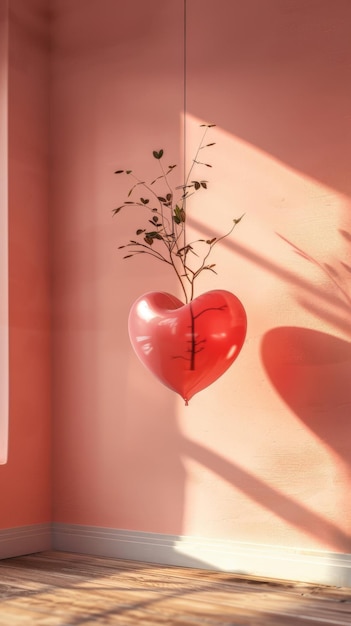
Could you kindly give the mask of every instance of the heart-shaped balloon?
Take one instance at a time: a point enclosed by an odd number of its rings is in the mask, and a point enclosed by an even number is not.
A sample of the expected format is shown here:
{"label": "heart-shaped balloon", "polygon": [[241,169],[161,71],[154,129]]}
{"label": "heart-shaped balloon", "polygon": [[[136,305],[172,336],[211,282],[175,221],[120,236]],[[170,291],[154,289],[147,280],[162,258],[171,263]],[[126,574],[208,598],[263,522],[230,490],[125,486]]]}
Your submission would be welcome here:
{"label": "heart-shaped balloon", "polygon": [[239,299],[230,292],[222,290],[214,290],[201,295],[186,305],[172,295],[162,292],[151,292],[140,297],[132,306],[129,317],[129,334],[132,345],[141,362],[164,384],[182,396],[187,405],[192,396],[212,383],[224,373],[238,356],[245,338],[247,324],[245,310]]}

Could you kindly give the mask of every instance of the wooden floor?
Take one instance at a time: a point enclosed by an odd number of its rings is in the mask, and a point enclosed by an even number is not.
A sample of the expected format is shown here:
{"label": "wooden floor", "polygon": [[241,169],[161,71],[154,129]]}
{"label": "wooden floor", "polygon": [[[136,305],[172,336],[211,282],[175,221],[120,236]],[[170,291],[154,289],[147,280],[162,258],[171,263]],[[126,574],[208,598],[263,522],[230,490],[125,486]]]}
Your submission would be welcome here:
{"label": "wooden floor", "polygon": [[351,588],[338,588],[260,579],[230,574],[193,569],[186,569],[60,552],[47,552],[0,561],[0,626],[29,626],[67,626],[107,624],[146,626],[170,625],[183,626],[245,626],[250,625],[271,626],[334,625],[351,626]]}

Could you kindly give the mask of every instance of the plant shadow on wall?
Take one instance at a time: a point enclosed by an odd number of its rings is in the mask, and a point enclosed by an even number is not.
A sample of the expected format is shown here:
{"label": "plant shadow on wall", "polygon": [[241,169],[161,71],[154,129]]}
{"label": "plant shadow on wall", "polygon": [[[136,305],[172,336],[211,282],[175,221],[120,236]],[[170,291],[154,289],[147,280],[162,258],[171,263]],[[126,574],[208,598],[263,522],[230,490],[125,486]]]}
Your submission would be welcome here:
{"label": "plant shadow on wall", "polygon": [[[350,376],[351,364],[351,343],[333,335],[307,328],[291,327],[276,327],[267,332],[262,341],[261,350],[263,364],[271,382],[282,398],[304,424],[313,432],[349,466],[350,463],[351,422],[350,418],[351,396]],[[309,312],[346,333],[350,334],[351,304],[351,297],[343,285],[343,277],[351,272],[350,264],[339,260],[337,266],[320,262],[285,238],[280,237],[291,246],[294,252],[319,268],[340,294],[341,300],[332,300],[328,309],[312,297],[298,296],[296,301]],[[339,229],[340,236],[350,243],[351,236],[346,230]]]}
{"label": "plant shadow on wall", "polygon": [[[321,274],[325,276],[330,285],[334,287],[337,294],[330,298],[327,297],[323,298],[323,293],[319,288],[316,295],[329,302],[329,306],[326,310],[325,306],[322,308],[313,298],[300,295],[297,298],[298,303],[304,308],[311,313],[331,324],[340,330],[347,334],[351,333],[350,315],[351,311],[351,295],[344,286],[345,278],[349,278],[351,271],[351,266],[343,260],[338,260],[337,264],[333,264],[319,261],[305,251],[283,236],[279,235],[280,238],[290,246],[295,253],[320,270]],[[339,229],[338,232],[340,237],[347,242],[349,250],[351,247],[351,234],[344,229]]]}

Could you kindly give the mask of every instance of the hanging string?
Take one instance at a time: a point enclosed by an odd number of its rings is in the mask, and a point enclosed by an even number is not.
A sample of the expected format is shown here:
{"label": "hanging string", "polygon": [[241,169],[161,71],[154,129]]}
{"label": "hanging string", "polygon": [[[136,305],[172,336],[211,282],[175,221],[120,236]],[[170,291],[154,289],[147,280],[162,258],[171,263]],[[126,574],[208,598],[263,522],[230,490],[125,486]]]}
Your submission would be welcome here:
{"label": "hanging string", "polygon": [[[183,5],[183,184],[186,185],[186,153],[187,133],[186,122],[187,100],[187,0],[184,0]],[[186,197],[183,200],[183,207],[186,211]],[[185,226],[184,228],[184,246],[186,245]],[[183,193],[185,195],[186,190],[184,186]]]}
{"label": "hanging string", "polygon": [[186,171],[186,117],[187,95],[187,0],[184,0],[183,7],[183,26],[184,30],[183,35],[183,139],[184,161],[184,181],[185,183]]}

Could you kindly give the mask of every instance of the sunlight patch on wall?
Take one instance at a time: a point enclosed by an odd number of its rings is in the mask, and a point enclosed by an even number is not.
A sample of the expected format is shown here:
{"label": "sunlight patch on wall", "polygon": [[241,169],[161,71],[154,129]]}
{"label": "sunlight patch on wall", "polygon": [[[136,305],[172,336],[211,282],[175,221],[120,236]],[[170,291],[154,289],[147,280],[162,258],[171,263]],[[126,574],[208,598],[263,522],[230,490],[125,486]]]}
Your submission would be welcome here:
{"label": "sunlight patch on wall", "polygon": [[[326,378],[330,374],[342,381],[349,363],[344,357],[345,333],[349,339],[351,331],[344,321],[350,313],[351,280],[349,263],[350,247],[349,198],[319,181],[293,169],[265,152],[215,126],[208,134],[208,142],[216,144],[202,151],[200,159],[213,167],[194,166],[192,180],[206,179],[209,187],[194,194],[188,201],[188,241],[218,237],[229,231],[233,220],[245,214],[233,233],[215,248],[208,262],[215,263],[216,276],[209,272],[199,278],[195,296],[213,289],[227,289],[238,297],[246,309],[248,321],[247,337],[238,359],[220,379],[192,399],[187,408],[177,401],[177,412],[183,433],[203,450],[211,447],[218,455],[211,468],[216,477],[206,475],[209,469],[205,455],[203,467],[192,476],[188,466],[187,497],[189,503],[185,531],[189,535],[195,526],[194,517],[209,490],[213,489],[211,513],[207,515],[203,530],[213,537],[227,524],[227,532],[246,541],[251,518],[256,520],[251,530],[257,541],[285,542],[288,536],[301,545],[307,545],[306,535],[314,536],[315,546],[343,547],[347,541],[334,517],[337,503],[349,485],[342,460],[336,457],[324,437],[303,418],[313,410],[315,383],[330,390],[328,398],[325,393],[318,405],[318,415],[324,415],[324,429],[329,424],[338,395],[349,402],[349,394]],[[327,362],[317,361],[312,373],[304,361],[299,369],[306,370],[305,386],[299,385],[293,402],[273,383],[261,350],[265,339],[275,337],[282,328],[295,328],[300,347],[303,336],[308,335],[307,348],[313,347],[313,334],[330,338],[324,343],[341,352],[336,375],[335,355],[326,351]],[[270,491],[272,499],[267,509],[254,502],[255,486],[239,497],[232,488],[225,488],[219,471],[223,457],[244,464],[249,457],[252,476]],[[191,162],[204,123],[213,123],[187,115],[187,161]],[[274,362],[277,371],[284,370],[284,359],[290,363],[291,353],[277,350],[275,345]],[[321,466],[339,485],[330,498],[330,484],[321,475]],[[314,515],[324,521],[323,536],[317,537],[314,531]],[[294,509],[291,519],[277,525],[273,516],[284,516],[289,508]],[[299,527],[295,522],[302,513],[303,521]],[[309,358],[305,350],[300,358]]]}
{"label": "sunlight patch on wall", "polygon": [[[208,189],[191,197],[188,208],[190,224],[210,229],[208,234],[214,231],[223,233],[233,219],[245,213],[245,218],[230,240],[248,248],[262,258],[269,257],[278,264],[284,251],[287,261],[291,260],[291,249],[279,241],[277,233],[291,238],[296,244],[308,249],[309,254],[325,257],[341,245],[338,229],[349,200],[346,196],[301,172],[297,171],[256,147],[218,127],[213,127],[208,134],[208,141],[216,144],[201,152],[199,159],[211,163],[211,168],[194,168],[192,178],[203,177],[208,180]],[[187,114],[187,160],[189,165],[202,130],[200,126],[204,121]],[[323,232],[327,235],[322,242],[320,237]]]}

